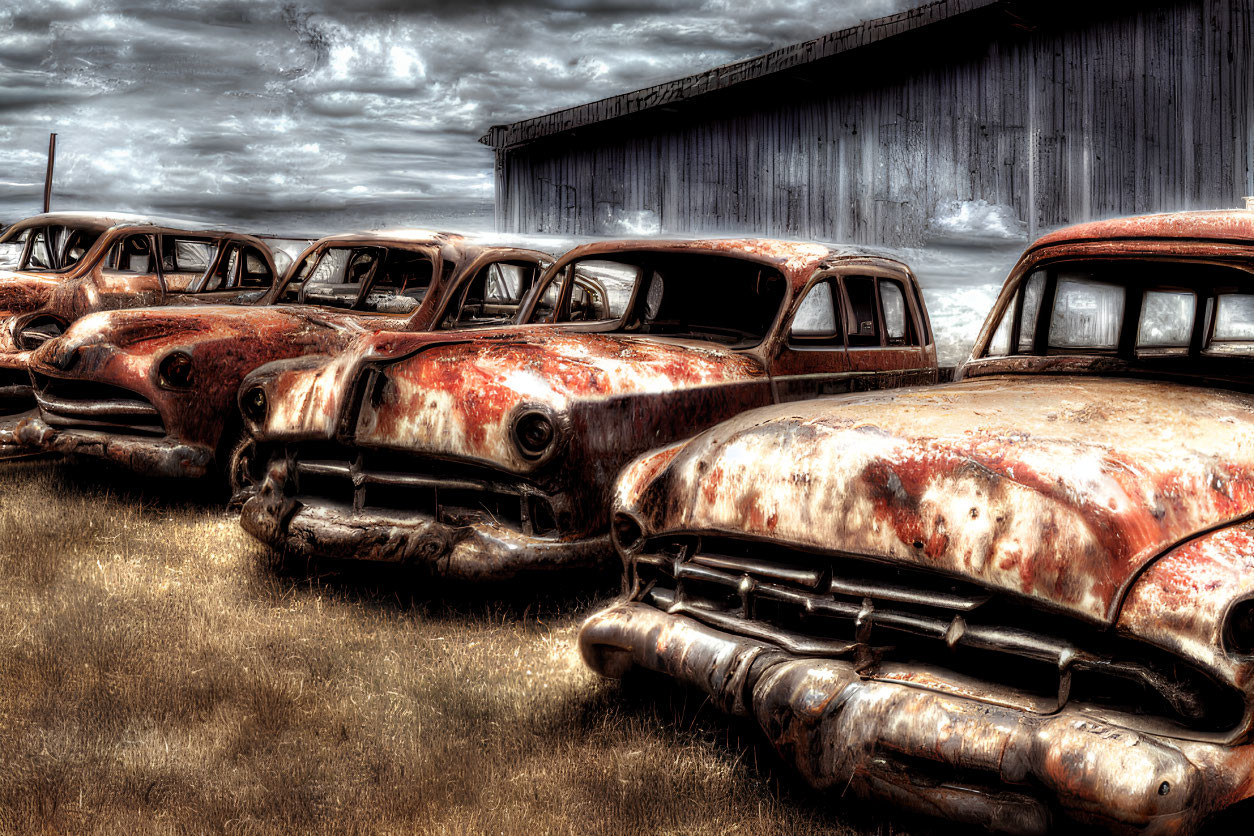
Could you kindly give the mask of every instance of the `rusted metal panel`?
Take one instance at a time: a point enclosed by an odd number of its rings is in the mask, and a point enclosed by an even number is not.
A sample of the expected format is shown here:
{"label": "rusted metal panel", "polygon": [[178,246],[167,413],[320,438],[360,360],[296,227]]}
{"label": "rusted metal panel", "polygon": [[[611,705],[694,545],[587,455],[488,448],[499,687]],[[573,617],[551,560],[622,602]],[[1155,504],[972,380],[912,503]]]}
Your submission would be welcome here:
{"label": "rusted metal panel", "polygon": [[[754,295],[769,321],[746,345],[638,332],[644,325],[629,309],[599,323],[549,321],[557,330],[518,329],[465,340],[431,335],[388,336],[386,347],[368,340],[330,363],[291,362],[257,370],[240,394],[267,406],[250,426],[261,446],[275,451],[262,492],[244,508],[244,527],[273,546],[315,555],[410,562],[430,572],[468,579],[506,578],[525,572],[606,562],[609,491],[618,470],[641,451],[674,441],[753,407],[819,393],[807,378],[844,374],[846,387],[868,388],[936,379],[935,351],[925,319],[911,307],[919,346],[862,349],[859,371],[850,370],[844,337],[804,353],[805,361],[779,362],[788,349],[788,326],[805,290],[818,277],[842,272],[888,276],[919,296],[908,267],[871,251],[765,240],[603,242],[580,247],[560,258],[547,274],[554,282],[571,266],[617,257],[648,265],[674,257],[706,259],[664,279],[676,298],[684,299],[683,283],[748,270]],[[646,302],[645,273],[639,271],[627,295],[639,310]],[[529,450],[520,438],[533,420],[544,438],[539,450]],[[753,265],[774,267],[783,281],[776,297],[765,295],[776,280]]]}
{"label": "rusted metal panel", "polygon": [[[814,786],[888,800],[908,809],[1011,832],[1042,832],[1058,827],[1057,813],[1105,829],[1192,832],[1211,814],[1254,795],[1254,342],[1248,337],[1254,213],[1199,213],[1114,220],[1061,231],[1033,245],[1012,271],[957,384],[879,392],[756,409],[628,463],[613,488],[613,537],[625,565],[625,599],[591,618],[580,633],[581,651],[592,668],[615,677],[636,666],[658,671],[710,693],[725,709],[755,718],[775,747]],[[1059,291],[1065,281],[1119,299],[1110,305]],[[1174,299],[1174,319],[1148,314],[1152,292]],[[1085,340],[1071,343],[1067,323],[1079,323]],[[1028,276],[1039,290],[1028,305]]]}

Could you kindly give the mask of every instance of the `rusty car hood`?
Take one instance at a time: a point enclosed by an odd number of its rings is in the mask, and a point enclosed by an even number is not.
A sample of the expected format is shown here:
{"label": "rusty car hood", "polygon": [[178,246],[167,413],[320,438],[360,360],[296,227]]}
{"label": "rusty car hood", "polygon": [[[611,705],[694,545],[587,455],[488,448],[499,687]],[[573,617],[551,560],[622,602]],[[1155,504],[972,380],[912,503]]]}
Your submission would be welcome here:
{"label": "rusty car hood", "polygon": [[553,333],[518,338],[443,342],[430,345],[411,356],[379,367],[388,382],[379,402],[364,401],[356,425],[356,440],[362,444],[482,460],[516,470],[530,470],[532,464],[521,458],[509,437],[518,409],[539,408],[552,411],[559,425],[575,402],[718,385],[765,377],[765,370],[756,358],[716,345],[613,334]]}
{"label": "rusty car hood", "polygon": [[1066,377],[1042,379],[1021,376],[979,379],[941,387],[900,390],[770,407],[749,412],[703,433],[685,446],[643,463],[619,483],[618,508],[639,516],[646,532],[707,532],[771,540],[799,547],[917,565],[1032,597],[1047,605],[1108,624],[1116,617],[1124,591],[1153,559],[1188,538],[1254,513],[1254,395],[1150,381]]}
{"label": "rusty car hood", "polygon": [[73,323],[60,338],[49,342],[36,355],[35,360],[63,367],[57,356],[93,345],[107,344],[117,349],[145,352],[169,347],[194,348],[198,343],[243,338],[260,341],[335,333],[360,333],[365,330],[350,313],[329,311],[309,306],[257,306],[210,305],[191,307],[166,307],[109,311],[91,314]]}

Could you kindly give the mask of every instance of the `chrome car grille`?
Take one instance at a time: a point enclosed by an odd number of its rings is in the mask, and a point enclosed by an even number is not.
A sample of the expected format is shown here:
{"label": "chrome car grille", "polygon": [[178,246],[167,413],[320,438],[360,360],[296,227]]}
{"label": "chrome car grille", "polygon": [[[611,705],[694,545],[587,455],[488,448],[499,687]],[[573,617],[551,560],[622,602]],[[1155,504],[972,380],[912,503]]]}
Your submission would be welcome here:
{"label": "chrome car grille", "polygon": [[33,375],[35,396],[43,421],[56,428],[98,430],[119,434],[148,435],[161,436],[165,433],[161,417],[155,406],[141,395],[125,388],[101,383],[72,379],[56,378],[37,373]]}
{"label": "chrome car grille", "polygon": [[880,665],[922,665],[988,685],[990,692],[1028,694],[1045,714],[1074,702],[1159,718],[1168,724],[1193,731],[1220,732],[1235,728],[1243,720],[1244,704],[1239,694],[1165,651],[1062,614],[1044,611],[1027,602],[925,571],[901,568],[863,559],[815,554],[754,541],[680,536],[648,540],[632,559],[636,598],[671,612],[681,613],[724,630],[775,644],[794,654],[848,658],[864,675],[873,675]]}
{"label": "chrome car grille", "polygon": [[378,513],[388,516],[428,518],[455,525],[482,522],[495,524],[528,535],[547,535],[557,529],[552,504],[543,493],[530,484],[484,467],[419,458],[392,451],[376,451],[333,445],[292,445],[286,450],[292,482],[287,491],[306,504],[334,505],[356,513]]}

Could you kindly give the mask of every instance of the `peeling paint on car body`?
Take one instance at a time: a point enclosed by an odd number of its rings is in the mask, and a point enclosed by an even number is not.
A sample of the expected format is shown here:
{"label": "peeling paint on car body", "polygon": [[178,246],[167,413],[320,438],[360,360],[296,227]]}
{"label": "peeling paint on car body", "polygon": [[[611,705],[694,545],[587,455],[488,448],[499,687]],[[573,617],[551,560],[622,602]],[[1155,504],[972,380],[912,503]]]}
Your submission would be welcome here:
{"label": "peeling paint on car body", "polygon": [[[817,788],[888,801],[909,810],[1007,832],[1046,833],[1068,818],[1107,829],[1190,833],[1212,814],[1254,795],[1254,381],[1248,340],[1221,344],[1213,314],[1223,294],[1253,295],[1254,212],[1222,212],[1117,219],[1061,230],[1036,242],[1013,269],[956,384],[871,393],[756,409],[627,464],[613,491],[615,543],[625,565],[624,598],[588,619],[579,636],[584,660],[603,675],[620,676],[633,666],[658,671],[708,694],[726,710],[756,719],[780,754]],[[1185,336],[1162,345],[1143,341],[1148,293],[1195,294],[1196,302],[1181,305]],[[1061,281],[1122,288],[1119,305],[1055,308]],[[1078,348],[1066,348],[1065,312],[1088,328],[1104,310],[1115,333]],[[1032,275],[1041,275],[1039,314],[1024,299]]]}
{"label": "peeling paint on car body", "polygon": [[[607,509],[614,475],[630,458],[756,406],[816,396],[824,385],[853,391],[937,380],[935,349],[915,279],[904,263],[871,251],[792,242],[750,240],[602,242],[573,249],[548,270],[550,278],[593,257],[636,259],[632,264],[668,263],[669,257],[724,258],[763,277],[760,267],[773,267],[783,281],[780,301],[765,334],[740,347],[689,337],[617,331],[617,322],[562,323],[559,330],[498,333],[471,341],[412,334],[388,346],[387,360],[367,360],[364,351],[323,364],[290,363],[259,369],[241,391],[260,391],[268,413],[252,428],[260,446],[277,450],[259,494],[245,505],[242,523],[255,536],[276,547],[316,556],[407,562],[432,573],[468,580],[499,580],[534,571],[603,565],[610,556]],[[804,294],[817,283],[867,275],[904,286],[910,319],[920,338],[915,346],[848,349],[844,343],[800,350],[788,341],[788,325]],[[518,442],[519,423],[528,415],[541,415],[553,437],[542,453],[530,454]],[[682,273],[671,273],[666,282],[682,281]]]}

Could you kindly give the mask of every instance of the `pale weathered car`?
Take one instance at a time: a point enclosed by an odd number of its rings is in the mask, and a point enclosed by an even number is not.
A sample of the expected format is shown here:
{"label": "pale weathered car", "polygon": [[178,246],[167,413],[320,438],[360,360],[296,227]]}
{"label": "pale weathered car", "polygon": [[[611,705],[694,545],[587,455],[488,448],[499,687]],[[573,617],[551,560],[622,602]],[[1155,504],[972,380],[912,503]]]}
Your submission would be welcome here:
{"label": "pale weathered car", "polygon": [[[65,330],[69,323],[91,312],[160,305],[264,303],[276,277],[275,261],[267,245],[255,237],[186,222],[122,214],[61,212],[39,215],[17,222],[0,233],[0,353],[0,414],[17,414],[36,407],[27,369],[30,352]],[[4,452],[14,439],[0,430],[0,452]]]}
{"label": "pale weathered car", "polygon": [[1214,812],[1254,795],[1254,241],[1254,211],[1141,217],[1088,224],[1053,233],[1032,245],[1011,273],[957,382],[755,410],[630,463],[617,484],[612,531],[625,567],[625,597],[585,622],[578,641],[587,664],[610,677],[638,668],[659,672],[708,693],[723,709],[756,719],[775,748],[814,786],[1002,831],[1043,832],[1070,818],[1101,827],[1187,833]]}
{"label": "pale weathered car", "polygon": [[894,258],[861,249],[769,240],[635,241],[589,244],[569,251],[546,273],[519,322],[563,325],[541,333],[498,333],[487,339],[412,338],[407,354],[392,346],[391,357],[314,368],[259,370],[241,391],[259,448],[274,450],[266,478],[243,512],[244,528],[266,543],[299,555],[410,563],[418,570],[470,581],[501,580],[537,570],[603,567],[613,555],[608,532],[608,492],[621,465],[644,450],[682,438],[751,407],[836,392],[936,381],[935,346],[916,281],[907,265]]}
{"label": "pale weathered car", "polygon": [[[103,457],[150,475],[199,478],[220,469],[237,492],[249,484],[250,440],[242,429],[236,406],[240,383],[255,367],[277,359],[339,352],[361,337],[377,331],[486,326],[507,320],[553,256],[534,250],[484,244],[456,234],[413,230],[329,236],[311,244],[276,288],[270,305],[248,308],[220,306],[117,311],[86,316],[33,354],[29,362],[38,412],[0,418],[0,434],[7,427],[22,449]],[[482,297],[490,291],[497,294],[487,312]]]}

